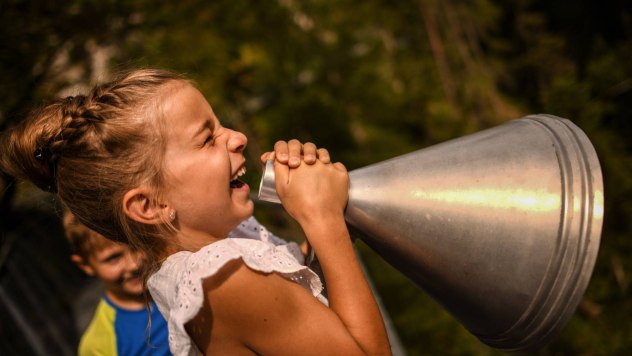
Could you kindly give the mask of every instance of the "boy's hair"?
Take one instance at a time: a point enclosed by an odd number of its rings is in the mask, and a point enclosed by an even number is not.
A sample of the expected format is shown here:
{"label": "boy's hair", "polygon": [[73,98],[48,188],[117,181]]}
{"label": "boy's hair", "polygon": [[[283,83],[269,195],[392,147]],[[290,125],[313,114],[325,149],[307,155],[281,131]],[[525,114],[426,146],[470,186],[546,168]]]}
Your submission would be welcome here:
{"label": "boy's hair", "polygon": [[81,257],[84,261],[88,261],[90,257],[96,252],[117,243],[88,228],[77,219],[68,209],[64,209],[63,216],[63,225],[66,239],[69,243],[72,253]]}
{"label": "boy's hair", "polygon": [[29,180],[43,190],[56,192],[62,201],[83,224],[108,238],[128,244],[132,249],[143,251],[150,262],[143,274],[145,279],[164,256],[168,235],[174,229],[170,222],[158,225],[145,225],[128,218],[123,210],[122,204],[125,192],[142,185],[150,190],[149,200],[156,202],[165,186],[165,178],[162,164],[164,156],[166,131],[162,108],[165,97],[177,88],[190,82],[171,72],[147,69],[130,72],[111,82],[97,86],[87,94],[57,100],[32,111],[26,119],[0,136],[0,169],[13,176]]}

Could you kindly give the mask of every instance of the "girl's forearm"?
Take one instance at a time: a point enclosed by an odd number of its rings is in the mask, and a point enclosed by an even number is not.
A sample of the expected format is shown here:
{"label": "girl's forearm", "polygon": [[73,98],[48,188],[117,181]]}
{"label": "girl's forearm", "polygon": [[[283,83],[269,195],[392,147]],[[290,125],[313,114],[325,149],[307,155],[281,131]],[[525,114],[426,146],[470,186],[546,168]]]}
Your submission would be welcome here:
{"label": "girl's forearm", "polygon": [[303,229],[319,260],[326,282],[330,307],[339,317],[360,347],[368,354],[390,354],[390,347],[381,314],[354,250],[344,219],[340,217],[320,220],[318,223],[310,224]]}

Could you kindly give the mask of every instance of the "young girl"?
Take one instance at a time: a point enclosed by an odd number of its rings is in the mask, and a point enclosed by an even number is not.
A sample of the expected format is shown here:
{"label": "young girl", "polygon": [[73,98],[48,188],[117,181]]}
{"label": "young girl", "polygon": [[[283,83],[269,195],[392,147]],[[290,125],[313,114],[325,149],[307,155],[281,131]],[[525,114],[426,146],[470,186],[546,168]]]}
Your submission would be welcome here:
{"label": "young girl", "polygon": [[149,291],[169,325],[170,350],[176,355],[211,354],[342,354],[390,354],[390,349],[380,313],[354,252],[344,220],[343,213],[347,198],[348,176],[343,164],[330,162],[327,151],[295,140],[276,143],[274,151],[263,154],[262,161],[274,158],[277,190],[284,207],[301,226],[321,265],[328,291],[328,302],[320,294],[322,286],[316,274],[306,267],[296,245],[284,243],[252,219],[253,203],[249,197],[249,186],[238,179],[245,171],[243,152],[248,140],[241,133],[222,127],[205,98],[190,82],[169,72],[157,70],[139,70],[96,88],[85,96],[68,97],[34,111],[26,120],[0,137],[0,167],[8,173],[31,181],[41,188],[58,194],[62,201],[84,224],[105,236],[127,243],[143,252],[150,267],[145,273]]}

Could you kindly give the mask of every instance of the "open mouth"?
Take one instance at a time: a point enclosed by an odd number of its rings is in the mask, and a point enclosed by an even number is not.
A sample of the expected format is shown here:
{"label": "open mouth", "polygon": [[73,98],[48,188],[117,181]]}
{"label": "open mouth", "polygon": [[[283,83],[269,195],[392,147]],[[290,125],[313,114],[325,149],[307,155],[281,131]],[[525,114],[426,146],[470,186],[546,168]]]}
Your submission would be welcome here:
{"label": "open mouth", "polygon": [[241,188],[245,183],[238,179],[235,179],[230,181],[230,187],[233,188]]}
{"label": "open mouth", "polygon": [[239,177],[243,176],[246,172],[246,168],[242,166],[242,168],[237,171],[237,172],[232,178],[229,185],[231,189],[243,187],[245,183],[243,181],[239,180]]}

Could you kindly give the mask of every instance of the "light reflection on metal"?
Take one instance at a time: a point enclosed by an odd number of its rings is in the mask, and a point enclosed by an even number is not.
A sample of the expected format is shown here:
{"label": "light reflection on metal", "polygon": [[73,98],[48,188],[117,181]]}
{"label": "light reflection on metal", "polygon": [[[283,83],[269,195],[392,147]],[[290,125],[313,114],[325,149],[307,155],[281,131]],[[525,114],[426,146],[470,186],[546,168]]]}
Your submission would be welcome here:
{"label": "light reflection on metal", "polygon": [[[589,282],[598,251],[603,217],[603,184],[598,158],[587,136],[570,121],[547,115],[531,115],[502,125],[349,172],[351,184],[345,218],[351,230],[386,260],[431,296],[483,342],[498,349],[518,351],[538,349],[558,333],[574,312]],[[273,169],[265,169],[259,198],[269,201],[275,200]]]}
{"label": "light reflection on metal", "polygon": [[420,200],[439,203],[454,204],[471,207],[483,207],[493,209],[509,209],[522,210],[532,212],[548,213],[554,210],[559,211],[560,207],[560,197],[552,194],[524,191],[519,189],[513,190],[500,190],[490,189],[457,190],[443,191],[432,191],[432,192],[416,190],[412,192],[412,198]]}

